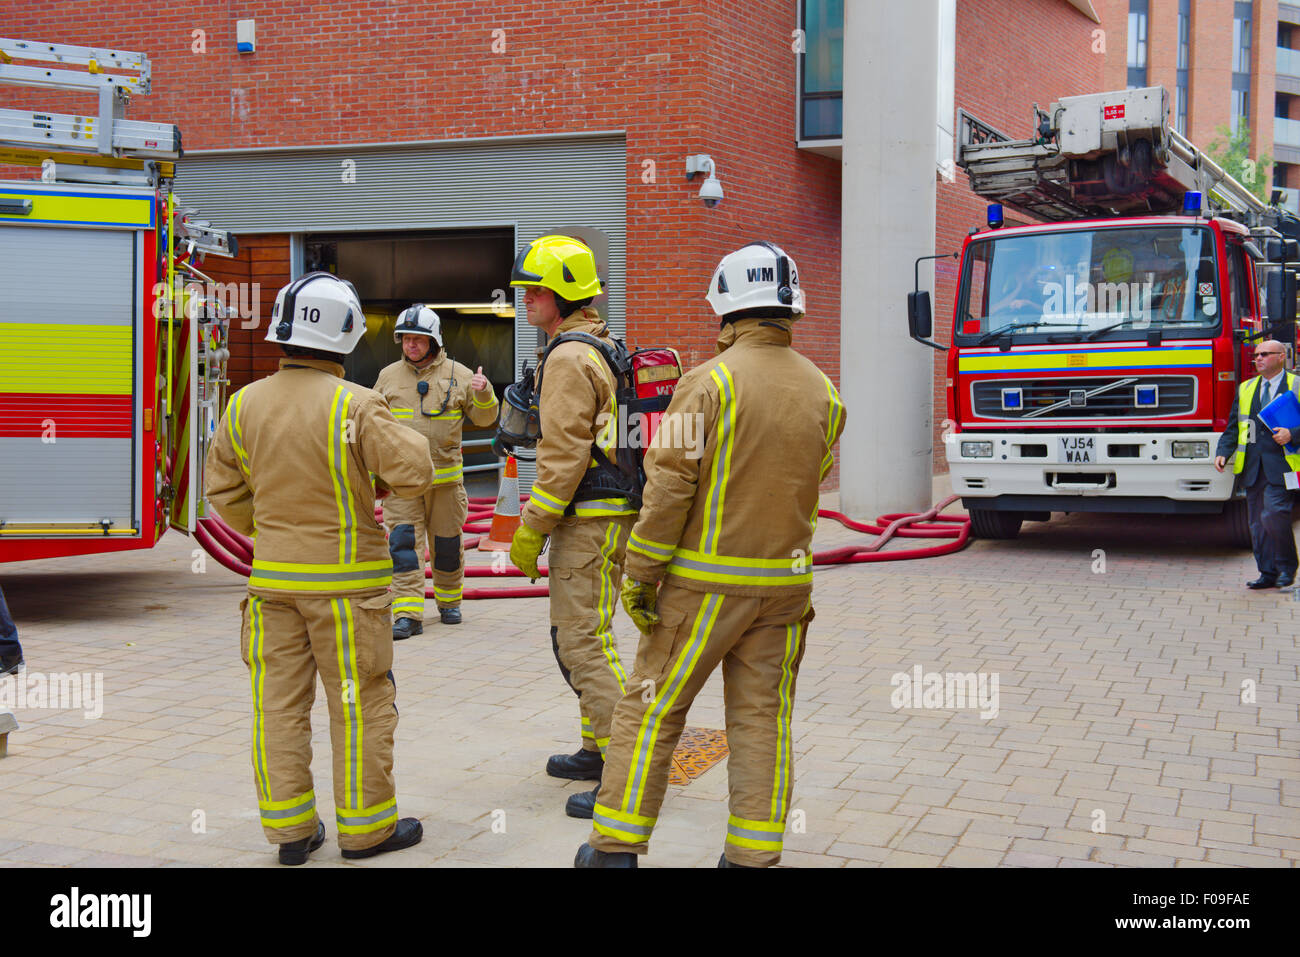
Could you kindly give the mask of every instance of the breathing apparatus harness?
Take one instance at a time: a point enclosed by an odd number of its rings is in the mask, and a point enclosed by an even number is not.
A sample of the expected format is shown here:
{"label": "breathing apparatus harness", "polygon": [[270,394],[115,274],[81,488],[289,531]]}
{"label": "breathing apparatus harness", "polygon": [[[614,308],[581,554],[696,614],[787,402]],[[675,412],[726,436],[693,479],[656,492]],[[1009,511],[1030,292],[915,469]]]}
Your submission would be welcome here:
{"label": "breathing apparatus harness", "polygon": [[[546,360],[557,347],[566,342],[579,342],[599,350],[614,377],[616,410],[629,417],[653,415],[666,409],[680,372],[680,361],[674,351],[658,349],[629,352],[623,340],[615,338],[612,343],[585,332],[571,331],[559,335],[548,344],[535,371],[524,364],[520,379],[505,388],[494,449],[499,454],[519,448],[532,449],[542,437],[540,422],[540,381]],[[596,464],[584,474],[565,513],[572,516],[577,501],[597,498],[626,498],[634,508],[640,509],[646,477],[643,463],[644,449],[624,444],[625,433],[620,430],[612,459],[598,445],[592,444],[591,455]],[[641,397],[637,385],[648,376],[642,374],[642,357],[653,357],[657,368],[662,368],[665,352],[670,354],[675,373],[669,377],[657,376],[658,385],[653,396]],[[600,332],[608,334],[608,326],[602,326]]]}

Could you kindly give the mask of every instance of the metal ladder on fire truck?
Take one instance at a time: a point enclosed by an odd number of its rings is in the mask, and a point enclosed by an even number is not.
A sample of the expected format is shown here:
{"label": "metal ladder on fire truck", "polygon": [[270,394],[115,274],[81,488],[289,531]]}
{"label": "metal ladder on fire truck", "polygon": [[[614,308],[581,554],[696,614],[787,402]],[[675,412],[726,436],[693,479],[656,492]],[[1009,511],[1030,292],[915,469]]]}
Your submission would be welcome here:
{"label": "metal ladder on fire truck", "polygon": [[[166,323],[165,383],[161,394],[164,424],[181,436],[188,430],[175,417],[188,406],[188,390],[197,389],[195,411],[216,421],[226,380],[226,312],[220,303],[206,302],[193,314],[205,332],[190,332],[189,349],[179,340],[177,358],[198,357],[190,373],[174,376],[173,339],[184,339],[183,296],[176,293],[187,277],[212,282],[196,265],[206,253],[230,258],[238,253],[233,234],[192,217],[195,210],[178,209],[172,186],[176,174],[175,161],[182,156],[181,131],[176,125],[125,119],[125,109],[134,95],[151,93],[151,65],[144,53],[0,37],[0,84],[95,93],[98,97],[98,116],[0,109],[0,165],[41,166],[43,184],[78,183],[152,189],[166,205],[166,275],[169,307],[159,321]],[[0,213],[24,214],[30,212],[31,202],[0,198]],[[195,518],[192,502],[185,523],[192,532]],[[189,450],[201,462],[203,448]]]}
{"label": "metal ladder on fire truck", "polygon": [[[109,49],[0,38],[0,83],[93,93],[98,96],[98,116],[0,109],[0,164],[47,166],[45,161],[53,161],[54,181],[162,187],[169,186],[176,173],[174,161],[182,155],[181,131],[175,125],[125,119],[125,108],[133,95],[151,93],[151,66],[144,54]],[[228,232],[188,218],[183,224],[188,250],[227,256],[233,255]],[[27,65],[14,61],[26,61],[53,66]]]}
{"label": "metal ladder on fire truck", "polygon": [[1035,134],[1031,139],[1014,140],[963,110],[958,111],[958,164],[967,172],[974,193],[1046,221],[1181,212],[1186,192],[1201,192],[1210,213],[1230,217],[1262,233],[1272,225],[1268,207],[1168,123],[1168,93],[1160,86],[1062,98],[1044,113],[1035,103]]}

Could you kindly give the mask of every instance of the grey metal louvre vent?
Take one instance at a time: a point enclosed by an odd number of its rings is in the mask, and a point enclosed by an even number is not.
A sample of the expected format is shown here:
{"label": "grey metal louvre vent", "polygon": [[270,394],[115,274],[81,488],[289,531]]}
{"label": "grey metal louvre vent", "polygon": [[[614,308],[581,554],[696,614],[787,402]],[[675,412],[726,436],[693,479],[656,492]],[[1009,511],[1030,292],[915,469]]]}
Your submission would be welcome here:
{"label": "grey metal louvre vent", "polygon": [[[972,384],[972,405],[976,415],[983,418],[1010,419],[1034,419],[1112,417],[1138,417],[1149,418],[1189,414],[1196,408],[1196,379],[1191,376],[1113,376],[1111,377],[1011,380],[1006,379],[978,381]],[[1158,405],[1138,407],[1135,400],[1136,386],[1158,385]],[[1002,390],[1017,387],[1022,391],[1022,403],[1016,410],[1003,407]],[[1071,403],[1072,392],[1077,400]]]}
{"label": "grey metal louvre vent", "polygon": [[[198,206],[201,216],[238,234],[421,230],[505,226],[515,228],[516,247],[564,225],[580,224],[600,231],[608,239],[608,262],[601,274],[607,285],[607,320],[616,334],[624,334],[626,301],[626,143],[622,132],[544,137],[503,137],[427,143],[186,153],[178,163],[176,190],[186,206]],[[539,337],[525,319],[521,296],[516,295],[514,373],[524,359],[533,360]],[[528,490],[536,473],[532,464],[520,462],[520,486]],[[508,289],[509,263],[503,264],[501,286]]]}

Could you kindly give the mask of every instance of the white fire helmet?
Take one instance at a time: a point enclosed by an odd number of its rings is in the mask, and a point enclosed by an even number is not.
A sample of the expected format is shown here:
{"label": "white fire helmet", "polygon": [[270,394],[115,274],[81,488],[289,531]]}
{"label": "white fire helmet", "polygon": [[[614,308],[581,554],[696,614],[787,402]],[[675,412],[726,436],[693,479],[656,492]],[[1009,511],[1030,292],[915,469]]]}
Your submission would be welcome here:
{"label": "white fire helmet", "polygon": [[789,308],[794,320],[805,313],[805,300],[794,261],[780,247],[765,241],[755,241],[723,257],[713,275],[706,298],[716,314],[720,316],[753,308]]}
{"label": "white fire helmet", "polygon": [[401,344],[403,334],[418,335],[430,337],[439,347],[443,345],[440,328],[440,318],[434,310],[426,306],[417,304],[409,307],[399,315],[394,331],[394,342]]}
{"label": "white fire helmet", "polygon": [[358,296],[352,284],[327,272],[313,272],[298,278],[281,289],[277,294],[266,341],[341,354],[350,354],[364,336],[366,325],[365,316]]}

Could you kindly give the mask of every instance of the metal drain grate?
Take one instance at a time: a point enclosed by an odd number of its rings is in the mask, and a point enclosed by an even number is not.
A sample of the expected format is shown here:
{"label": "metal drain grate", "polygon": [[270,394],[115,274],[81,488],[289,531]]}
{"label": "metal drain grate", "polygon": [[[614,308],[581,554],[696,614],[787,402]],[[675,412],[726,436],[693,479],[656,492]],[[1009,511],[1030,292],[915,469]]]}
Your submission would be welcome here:
{"label": "metal drain grate", "polygon": [[713,729],[687,728],[683,731],[672,757],[669,785],[685,786],[724,759],[729,752],[725,731]]}

